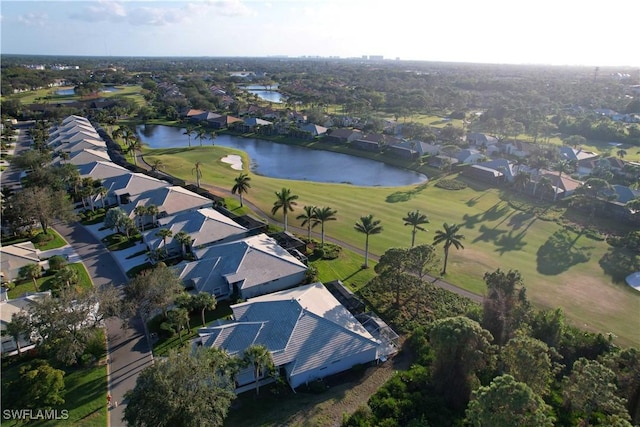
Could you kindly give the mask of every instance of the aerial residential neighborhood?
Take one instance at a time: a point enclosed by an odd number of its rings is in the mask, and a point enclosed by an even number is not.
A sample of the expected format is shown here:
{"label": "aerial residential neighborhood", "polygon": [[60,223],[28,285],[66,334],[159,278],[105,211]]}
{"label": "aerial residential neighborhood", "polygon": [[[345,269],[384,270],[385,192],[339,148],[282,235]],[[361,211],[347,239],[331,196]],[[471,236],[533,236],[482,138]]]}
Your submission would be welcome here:
{"label": "aerial residential neighborhood", "polygon": [[[92,58],[40,68],[24,58],[9,56],[3,86],[1,297],[3,408],[8,425],[18,425],[41,409],[65,425],[339,425],[346,426],[409,425],[504,425],[636,425],[640,419],[636,380],[640,363],[637,313],[640,306],[640,136],[634,75],[593,69],[449,64],[391,61],[374,54],[364,59],[182,59]],[[522,394],[526,407],[493,408],[490,401]],[[8,399],[39,387],[47,388],[40,397]],[[588,406],[581,397],[594,389],[597,395]]]}

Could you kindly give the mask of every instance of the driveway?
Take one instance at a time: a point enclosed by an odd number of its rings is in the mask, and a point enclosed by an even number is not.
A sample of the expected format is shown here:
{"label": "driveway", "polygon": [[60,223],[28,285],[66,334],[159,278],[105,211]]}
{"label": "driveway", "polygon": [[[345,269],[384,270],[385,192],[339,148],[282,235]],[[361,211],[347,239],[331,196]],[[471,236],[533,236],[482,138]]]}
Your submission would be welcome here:
{"label": "driveway", "polygon": [[[106,325],[108,356],[108,376],[109,392],[112,397],[112,403],[119,402],[109,412],[109,426],[123,426],[122,418],[125,405],[123,402],[124,394],[135,386],[137,376],[141,370],[153,363],[153,358],[143,325],[139,318],[130,319],[126,328],[122,327],[123,323],[121,319],[112,318],[107,320]],[[84,264],[96,287],[111,284],[119,288],[126,283],[127,279],[120,266],[112,254],[105,248],[103,244],[81,225],[77,223],[71,224],[56,223],[54,228],[69,244]]]}

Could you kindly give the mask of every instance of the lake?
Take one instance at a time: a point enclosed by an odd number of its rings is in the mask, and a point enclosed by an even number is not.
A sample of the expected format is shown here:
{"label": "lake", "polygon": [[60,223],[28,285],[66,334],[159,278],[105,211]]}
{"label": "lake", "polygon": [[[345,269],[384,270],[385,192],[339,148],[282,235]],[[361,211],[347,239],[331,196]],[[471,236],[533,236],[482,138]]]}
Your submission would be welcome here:
{"label": "lake", "polygon": [[[218,135],[214,141],[215,145],[241,150],[247,153],[251,161],[250,168],[252,172],[268,177],[316,182],[337,183],[345,183],[361,186],[403,186],[421,183],[427,180],[426,175],[392,166],[377,161],[344,154],[276,143],[264,140],[226,135]],[[165,148],[188,147],[188,136],[183,134],[184,129],[159,125],[138,125],[137,130],[142,143],[152,148]],[[197,146],[201,143],[192,136],[191,141],[192,146]],[[211,144],[211,140],[203,140],[203,145]]]}
{"label": "lake", "polygon": [[[75,90],[72,86],[72,88],[67,88],[56,90],[54,94],[64,96],[75,95]],[[106,93],[119,91],[120,89],[116,88],[112,86],[107,86],[101,88],[100,92],[104,92]]]}
{"label": "lake", "polygon": [[276,91],[277,85],[271,86],[271,90],[267,90],[267,87],[260,85],[250,85],[239,87],[244,90],[250,93],[256,95],[260,98],[267,101],[276,103],[280,103],[284,102],[282,94]]}

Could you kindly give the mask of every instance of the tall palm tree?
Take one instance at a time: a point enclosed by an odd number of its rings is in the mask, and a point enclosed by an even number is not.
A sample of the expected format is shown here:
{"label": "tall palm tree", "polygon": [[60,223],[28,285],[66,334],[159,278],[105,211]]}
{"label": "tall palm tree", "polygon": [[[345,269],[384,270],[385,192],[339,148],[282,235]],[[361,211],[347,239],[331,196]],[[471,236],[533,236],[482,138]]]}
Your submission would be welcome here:
{"label": "tall palm tree", "polygon": [[619,149],[617,152],[617,156],[621,159],[622,159],[627,155],[627,151],[623,149]]}
{"label": "tall palm tree", "polygon": [[194,166],[192,170],[192,174],[195,172],[197,188],[200,188],[200,181],[202,177],[202,169],[201,171],[202,162],[198,161],[197,161]]}
{"label": "tall palm tree", "polygon": [[147,206],[141,205],[134,207],[134,213],[136,216],[136,218],[139,218],[141,231],[144,232],[144,216],[148,215],[149,210]]}
{"label": "tall palm tree", "polygon": [[159,213],[159,210],[157,206],[152,204],[147,206],[147,214],[151,216],[152,218],[152,225],[155,226],[156,224],[156,218]]}
{"label": "tall palm tree", "polygon": [[541,201],[542,200],[545,194],[554,191],[553,185],[551,179],[545,176],[543,176],[538,180],[537,185],[539,191],[540,197]]}
{"label": "tall palm tree", "polygon": [[21,354],[21,348],[20,341],[21,337],[28,337],[31,328],[30,325],[30,318],[26,311],[22,310],[19,312],[13,313],[11,317],[11,322],[6,324],[6,334],[13,338],[16,344],[18,356]]}
{"label": "tall palm tree", "polygon": [[182,255],[184,258],[186,255],[187,250],[192,242],[192,238],[191,237],[186,231],[182,230],[172,237],[180,244]]}
{"label": "tall palm tree", "polygon": [[461,242],[464,238],[464,235],[458,233],[460,229],[460,226],[456,224],[449,225],[446,223],[443,224],[443,230],[436,230],[433,242],[434,246],[443,243],[444,247],[444,264],[442,274],[446,274],[447,262],[448,262],[449,248],[453,245],[457,249],[465,249]]}
{"label": "tall palm tree", "polygon": [[170,229],[164,228],[160,228],[156,234],[156,236],[162,238],[165,252],[165,255],[168,255],[168,251],[166,243],[167,238],[172,237],[173,233]]}
{"label": "tall palm tree", "polygon": [[190,148],[191,146],[191,136],[193,135],[194,131],[193,126],[189,125],[188,124],[183,134],[188,136],[188,142]]}
{"label": "tall palm tree", "polygon": [[368,268],[369,240],[369,236],[372,235],[381,233],[383,231],[383,227],[380,225],[381,221],[373,219],[373,215],[369,214],[369,215],[360,217],[360,222],[356,222],[354,227],[356,231],[360,232],[366,235],[365,246],[365,259],[364,268]]}
{"label": "tall palm tree", "polygon": [[256,383],[256,392],[259,396],[259,379],[264,375],[265,371],[273,369],[273,359],[271,354],[265,345],[255,344],[246,348],[243,355],[243,360],[246,366],[252,366],[254,370],[254,375]]}
{"label": "tall palm tree", "polygon": [[287,232],[287,214],[293,211],[297,203],[294,201],[298,199],[298,196],[291,194],[291,190],[287,188],[283,188],[280,192],[275,192],[277,199],[274,203],[272,208],[271,213],[275,215],[278,211],[278,210],[282,209],[283,213],[284,223],[284,228]]}
{"label": "tall palm tree", "polygon": [[315,208],[315,217],[317,221],[321,224],[321,246],[324,247],[325,233],[325,222],[337,220],[336,215],[338,211],[328,207],[324,207],[320,208]]}
{"label": "tall palm tree", "polygon": [[429,218],[425,215],[420,213],[419,210],[408,212],[407,216],[403,218],[404,224],[406,226],[412,226],[412,238],[411,247],[414,247],[415,243],[415,238],[418,230],[422,231],[426,231],[426,229],[420,226],[423,224],[429,223]]}
{"label": "tall palm tree", "polygon": [[530,173],[521,171],[514,177],[513,185],[514,189],[524,192],[531,181],[531,175]]}
{"label": "tall palm tree", "polygon": [[206,129],[203,127],[198,127],[196,131],[196,139],[200,141],[200,146],[204,145],[202,143],[203,139],[206,139],[208,134]]}
{"label": "tall palm tree", "polygon": [[205,325],[205,310],[215,310],[217,302],[215,296],[214,296],[208,292],[201,292],[192,296],[192,303],[194,308],[199,308],[201,311],[201,317],[203,328]]}
{"label": "tall palm tree", "polygon": [[217,136],[217,133],[214,131],[210,131],[208,137],[208,138],[211,142],[212,147],[214,144],[215,146],[215,140]]}
{"label": "tall palm tree", "polygon": [[[558,186],[560,186],[561,182],[561,178],[563,173],[567,173],[572,170],[572,163],[568,160],[560,160],[559,162],[555,163],[553,167],[556,172],[557,170],[558,174]],[[554,195],[553,200],[555,201],[557,197],[557,191],[554,191]]]}
{"label": "tall palm tree", "polygon": [[106,187],[102,186],[101,186],[97,188],[97,193],[100,197],[101,202],[102,204],[102,208],[105,209],[106,209],[106,197],[108,194],[108,190]]}
{"label": "tall palm tree", "polygon": [[249,182],[252,179],[246,173],[242,173],[234,179],[235,183],[232,189],[232,194],[238,194],[240,198],[241,206],[243,208],[243,193],[246,194],[251,186]]}
{"label": "tall palm tree", "polygon": [[164,164],[162,160],[160,159],[154,159],[151,164],[151,170],[153,171],[157,171],[163,168],[164,166]]}
{"label": "tall palm tree", "polygon": [[303,213],[297,216],[295,219],[302,220],[301,226],[303,227],[306,226],[308,233],[308,241],[311,242],[311,229],[315,227],[318,223],[316,216],[316,207],[314,206],[307,205],[303,207]]}
{"label": "tall palm tree", "polygon": [[137,167],[137,152],[140,150],[141,146],[141,142],[138,136],[134,135],[130,137],[129,141],[128,150],[127,148],[128,153],[132,155],[134,163]]}
{"label": "tall palm tree", "polygon": [[42,268],[40,264],[35,263],[31,263],[23,266],[19,269],[18,276],[25,279],[30,279],[33,281],[35,292],[39,291],[37,282],[37,278],[42,277]]}

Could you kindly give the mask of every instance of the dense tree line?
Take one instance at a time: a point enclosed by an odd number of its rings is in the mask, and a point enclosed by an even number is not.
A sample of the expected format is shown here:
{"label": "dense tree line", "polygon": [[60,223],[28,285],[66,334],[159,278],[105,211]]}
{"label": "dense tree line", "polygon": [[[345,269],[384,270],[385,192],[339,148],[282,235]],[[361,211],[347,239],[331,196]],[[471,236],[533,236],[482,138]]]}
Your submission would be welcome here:
{"label": "dense tree line", "polygon": [[[399,249],[392,249],[381,258],[380,274],[365,290],[364,296],[368,301],[372,292],[380,296],[381,310],[398,329],[410,333],[406,350],[413,354],[416,362],[408,371],[398,373],[353,414],[344,419],[343,426],[450,426],[454,425],[493,426],[572,426],[577,425],[630,426],[640,419],[640,353],[636,348],[621,349],[612,344],[610,339],[600,334],[588,333],[566,324],[562,310],[533,310],[528,302],[523,277],[516,271],[495,270],[484,275],[487,290],[482,306],[478,306],[458,296],[443,298],[446,291],[431,289],[429,284],[411,277],[397,274]],[[428,317],[415,312],[411,304],[420,299],[420,313],[429,313]],[[391,269],[395,269],[396,275],[384,275]],[[406,303],[396,306],[398,298]]]}

